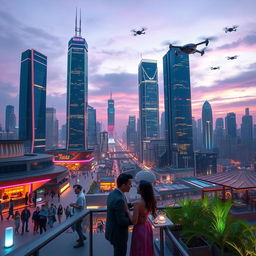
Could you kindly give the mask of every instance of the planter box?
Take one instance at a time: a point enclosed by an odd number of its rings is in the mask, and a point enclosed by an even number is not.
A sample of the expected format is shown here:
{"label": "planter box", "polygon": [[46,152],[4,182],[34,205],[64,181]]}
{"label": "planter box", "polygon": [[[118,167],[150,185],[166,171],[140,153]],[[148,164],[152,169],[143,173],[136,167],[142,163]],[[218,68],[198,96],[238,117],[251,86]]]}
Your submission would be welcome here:
{"label": "planter box", "polygon": [[190,256],[212,256],[212,252],[210,247],[208,243],[203,238],[199,237],[192,238],[188,244],[184,243],[186,242],[186,238],[181,237],[179,240],[182,245],[187,251]]}

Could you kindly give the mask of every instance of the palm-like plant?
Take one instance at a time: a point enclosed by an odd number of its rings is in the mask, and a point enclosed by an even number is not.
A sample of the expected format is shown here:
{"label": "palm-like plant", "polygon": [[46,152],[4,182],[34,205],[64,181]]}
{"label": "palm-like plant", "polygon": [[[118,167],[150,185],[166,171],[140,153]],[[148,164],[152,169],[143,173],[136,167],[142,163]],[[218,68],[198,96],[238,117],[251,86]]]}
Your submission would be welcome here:
{"label": "palm-like plant", "polygon": [[[244,253],[246,249],[244,248],[250,248],[249,251],[252,251],[256,248],[251,246],[253,238],[251,238],[245,243],[245,238],[248,233],[248,225],[244,221],[232,218],[229,213],[230,209],[232,205],[231,201],[227,201],[223,202],[219,199],[215,197],[212,201],[207,197],[200,200],[187,200],[179,202],[181,209],[175,209],[167,208],[167,216],[172,219],[174,223],[182,225],[182,234],[186,236],[190,239],[195,236],[202,236],[211,244],[215,244],[221,249],[221,255],[223,255],[225,250],[227,249],[232,252],[232,255],[239,255],[239,248]],[[246,254],[240,254],[245,256]],[[253,254],[247,256],[251,255],[256,256]]]}

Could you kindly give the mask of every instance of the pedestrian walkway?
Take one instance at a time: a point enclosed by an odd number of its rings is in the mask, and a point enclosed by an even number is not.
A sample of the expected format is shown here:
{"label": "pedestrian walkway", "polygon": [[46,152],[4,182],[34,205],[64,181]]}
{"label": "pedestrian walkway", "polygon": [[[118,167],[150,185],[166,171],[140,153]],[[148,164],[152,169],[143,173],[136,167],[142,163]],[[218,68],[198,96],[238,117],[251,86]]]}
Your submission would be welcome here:
{"label": "pedestrian walkway", "polygon": [[[6,220],[8,213],[3,214],[4,218],[2,222],[0,220],[0,256],[5,255],[14,249],[19,247],[38,237],[40,233],[33,233],[33,228],[34,224],[32,222],[32,215],[35,210],[35,207],[29,207],[30,213],[31,211],[31,216],[29,220],[29,232],[25,232],[23,235],[19,234],[14,236],[14,247],[7,249],[4,248],[4,233],[6,227],[14,227],[14,221],[11,217],[9,220]],[[83,175],[84,174],[77,175],[74,179],[70,179],[70,187],[65,191],[61,194],[60,201],[56,195],[52,200],[51,196],[47,197],[46,200],[50,204],[52,203],[56,205],[57,208],[60,203],[64,207],[65,207],[76,200],[76,196],[73,190],[73,185],[78,184],[82,185],[85,190],[85,193],[87,193],[89,189],[91,184],[96,178],[96,172],[90,173]],[[64,212],[62,216],[62,221],[66,220]],[[54,226],[58,225],[58,221],[54,222]],[[21,234],[22,222],[19,229]],[[19,209],[20,213],[24,209]],[[48,225],[47,224],[47,229],[50,229]],[[39,203],[38,206],[42,206]],[[15,209],[14,212],[15,214]]]}

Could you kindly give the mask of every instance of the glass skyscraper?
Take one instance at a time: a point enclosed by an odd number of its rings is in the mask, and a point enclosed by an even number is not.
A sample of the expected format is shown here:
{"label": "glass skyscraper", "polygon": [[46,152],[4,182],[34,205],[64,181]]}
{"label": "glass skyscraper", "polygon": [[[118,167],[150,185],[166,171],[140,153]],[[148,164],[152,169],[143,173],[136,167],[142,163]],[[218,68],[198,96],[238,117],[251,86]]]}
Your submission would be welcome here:
{"label": "glass skyscraper", "polygon": [[159,105],[158,82],[158,77],[157,60],[152,60],[142,59],[139,65],[138,72],[139,94],[139,108],[140,130],[140,159],[142,162],[145,160],[145,156],[147,152],[149,143],[151,138],[155,138],[159,137]]}
{"label": "glass skyscraper", "polygon": [[77,19],[76,17],[75,32],[75,36],[70,39],[68,46],[68,59],[67,82],[67,146],[67,150],[87,150],[87,118],[88,96],[88,47],[87,43],[85,39],[81,37],[81,15],[80,18],[80,25],[77,29]]}
{"label": "glass skyscraper", "polygon": [[189,66],[189,58],[187,54],[179,53],[178,57],[174,50],[169,50],[163,58],[164,88],[164,92],[165,112],[167,136],[166,139],[168,164],[178,168],[186,168],[193,167],[193,149],[192,126],[191,103],[190,75]]}
{"label": "glass skyscraper", "polygon": [[204,102],[202,109],[202,119],[203,137],[203,146],[204,150],[212,150],[213,148],[213,124],[212,111],[210,103],[207,101]]}
{"label": "glass skyscraper", "polygon": [[97,136],[96,131],[97,133],[96,126],[96,109],[89,105],[88,106],[88,146],[93,148],[96,144],[97,146]]}
{"label": "glass skyscraper", "polygon": [[5,124],[5,130],[7,133],[11,131],[15,131],[16,123],[16,117],[14,111],[14,106],[10,105],[7,105],[6,107]]}
{"label": "glass skyscraper", "polygon": [[129,118],[127,128],[127,149],[133,152],[136,152],[137,137],[136,128],[136,116],[129,116]]}
{"label": "glass skyscraper", "polygon": [[41,53],[33,49],[29,49],[22,53],[21,60],[20,85],[19,108],[19,139],[25,141],[25,150],[28,152],[45,152],[46,126],[46,89],[47,67],[47,57]]}
{"label": "glass skyscraper", "polygon": [[112,98],[112,94],[111,92],[110,99],[108,101],[108,111],[107,109],[108,117],[108,142],[110,143],[114,143],[115,124],[115,113],[114,100]]}

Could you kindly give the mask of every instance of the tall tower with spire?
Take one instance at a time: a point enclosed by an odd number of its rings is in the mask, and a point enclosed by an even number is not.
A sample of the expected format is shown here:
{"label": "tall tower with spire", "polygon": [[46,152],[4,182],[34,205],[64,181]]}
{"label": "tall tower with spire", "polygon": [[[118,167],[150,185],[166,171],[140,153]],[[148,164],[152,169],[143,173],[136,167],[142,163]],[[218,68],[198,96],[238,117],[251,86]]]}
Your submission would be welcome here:
{"label": "tall tower with spire", "polygon": [[77,12],[76,10],[75,25],[75,34],[70,40],[68,44],[68,57],[67,80],[67,146],[66,144],[67,150],[87,150],[87,118],[88,96],[88,45],[85,39],[81,35],[81,9],[80,11],[79,28],[77,25]]}
{"label": "tall tower with spire", "polygon": [[110,93],[110,99],[108,101],[108,139],[110,144],[112,143],[116,143],[114,142],[115,126],[115,115],[114,100],[112,98],[112,90]]}

